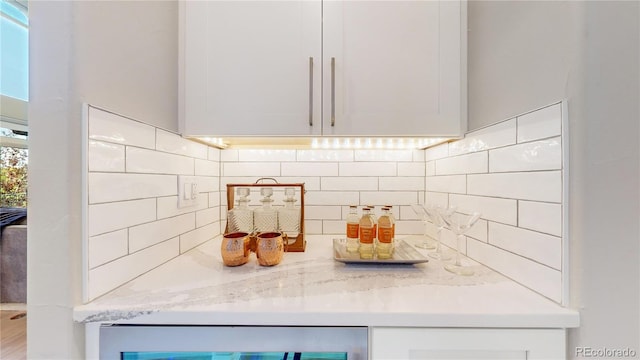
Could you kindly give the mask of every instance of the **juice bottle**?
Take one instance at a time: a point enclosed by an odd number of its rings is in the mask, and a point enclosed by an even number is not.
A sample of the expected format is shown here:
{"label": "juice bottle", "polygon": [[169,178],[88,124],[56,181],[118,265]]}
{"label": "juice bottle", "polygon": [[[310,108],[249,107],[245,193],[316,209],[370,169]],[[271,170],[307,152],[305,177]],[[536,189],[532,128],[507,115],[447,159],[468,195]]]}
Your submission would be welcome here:
{"label": "juice bottle", "polygon": [[377,245],[375,249],[376,254],[379,259],[388,259],[392,257],[393,251],[393,227],[394,223],[393,218],[389,211],[389,208],[383,206],[382,213],[378,219],[378,230],[377,237],[378,241]]}
{"label": "juice bottle", "polygon": [[358,250],[361,259],[372,259],[374,254],[374,222],[372,218],[370,208],[364,207],[362,215],[359,222],[359,246]]}
{"label": "juice bottle", "polygon": [[349,212],[346,219],[346,229],[347,247],[347,251],[354,253],[358,251],[359,233],[359,225],[360,219],[357,213],[357,206],[352,204],[349,208]]}

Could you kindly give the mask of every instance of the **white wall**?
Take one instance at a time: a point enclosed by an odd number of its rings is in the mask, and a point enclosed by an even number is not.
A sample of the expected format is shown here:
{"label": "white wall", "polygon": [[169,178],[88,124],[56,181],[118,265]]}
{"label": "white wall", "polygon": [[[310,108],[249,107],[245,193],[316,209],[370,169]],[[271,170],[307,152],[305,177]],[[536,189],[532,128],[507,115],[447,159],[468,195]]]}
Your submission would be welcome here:
{"label": "white wall", "polygon": [[115,111],[146,119],[154,125],[171,130],[177,130],[177,1],[111,2],[34,1],[29,4],[30,28],[30,87],[29,124],[30,130],[28,268],[28,319],[27,350],[29,359],[84,359],[84,343],[83,326],[72,322],[72,307],[81,302],[82,267],[81,260],[81,126],[82,102],[106,106]]}
{"label": "white wall", "polygon": [[74,67],[77,75],[76,79],[80,97],[83,101],[109,109],[136,119],[143,119],[151,125],[177,133],[178,59],[178,1],[153,1],[74,1],[74,42],[76,46],[74,54]]}
{"label": "white wall", "polygon": [[72,308],[81,298],[80,235],[81,231],[80,206],[80,167],[79,106],[75,110],[70,106],[74,92],[71,85],[72,69],[69,65],[72,61],[70,40],[72,27],[62,19],[70,20],[73,7],[68,3],[39,2],[30,4],[30,39],[29,168],[28,209],[29,225],[28,229],[27,296],[27,356],[31,359],[65,358],[80,359],[83,353],[83,327],[72,322]]}
{"label": "white wall", "polygon": [[633,348],[640,353],[639,308],[639,210],[638,201],[640,152],[638,144],[639,52],[639,2],[506,2],[472,1],[469,5],[469,112],[470,129],[485,125],[494,117],[505,118],[533,107],[544,105],[552,97],[567,98],[570,118],[570,229],[572,305],[580,310],[582,326],[570,332],[569,357],[575,357],[575,347],[610,348]]}

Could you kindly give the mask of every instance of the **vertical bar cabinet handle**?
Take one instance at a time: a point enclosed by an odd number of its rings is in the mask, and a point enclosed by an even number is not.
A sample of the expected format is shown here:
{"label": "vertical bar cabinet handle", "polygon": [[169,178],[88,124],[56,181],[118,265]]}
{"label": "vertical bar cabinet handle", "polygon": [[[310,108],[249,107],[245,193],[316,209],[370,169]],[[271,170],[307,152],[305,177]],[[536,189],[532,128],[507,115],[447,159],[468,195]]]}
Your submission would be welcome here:
{"label": "vertical bar cabinet handle", "polygon": [[309,126],[313,126],[313,57],[309,57]]}
{"label": "vertical bar cabinet handle", "polygon": [[335,126],[335,57],[332,57],[331,60],[331,127]]}

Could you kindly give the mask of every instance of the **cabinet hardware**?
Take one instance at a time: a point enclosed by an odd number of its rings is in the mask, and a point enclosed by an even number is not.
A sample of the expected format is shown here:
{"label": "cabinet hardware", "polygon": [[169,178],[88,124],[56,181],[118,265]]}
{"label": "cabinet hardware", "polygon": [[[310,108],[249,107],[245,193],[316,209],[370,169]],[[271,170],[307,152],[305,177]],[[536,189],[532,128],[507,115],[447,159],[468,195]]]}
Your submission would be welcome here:
{"label": "cabinet hardware", "polygon": [[335,126],[335,57],[332,57],[331,60],[331,127]]}
{"label": "cabinet hardware", "polygon": [[313,126],[313,57],[309,57],[309,126]]}

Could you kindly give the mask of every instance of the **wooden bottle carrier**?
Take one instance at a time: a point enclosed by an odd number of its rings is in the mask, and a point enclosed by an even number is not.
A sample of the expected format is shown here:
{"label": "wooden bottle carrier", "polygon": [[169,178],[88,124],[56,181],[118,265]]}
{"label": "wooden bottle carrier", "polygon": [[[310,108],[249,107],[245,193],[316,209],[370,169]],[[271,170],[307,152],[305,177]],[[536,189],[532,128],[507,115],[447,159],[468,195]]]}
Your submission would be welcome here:
{"label": "wooden bottle carrier", "polygon": [[[260,178],[255,183],[249,184],[227,184],[227,207],[229,211],[234,207],[236,188],[241,188],[245,187],[250,189],[251,194],[259,193],[260,188],[267,187],[274,188],[274,195],[280,188],[284,193],[284,188],[296,188],[296,196],[299,196],[300,214],[299,234],[293,243],[285,245],[285,251],[290,252],[304,252],[306,248],[306,241],[304,237],[304,196],[305,192],[304,183],[279,183],[276,179],[270,178]],[[255,252],[256,234],[251,234],[251,247]],[[229,229],[228,218],[224,233],[227,233]],[[271,183],[264,183],[265,180],[274,181]],[[257,192],[253,190],[257,188]]]}

